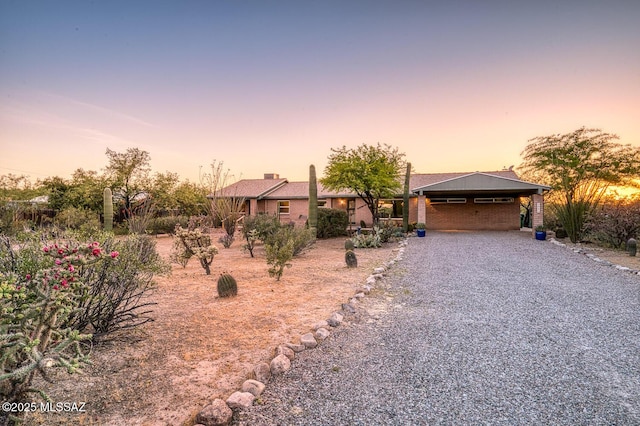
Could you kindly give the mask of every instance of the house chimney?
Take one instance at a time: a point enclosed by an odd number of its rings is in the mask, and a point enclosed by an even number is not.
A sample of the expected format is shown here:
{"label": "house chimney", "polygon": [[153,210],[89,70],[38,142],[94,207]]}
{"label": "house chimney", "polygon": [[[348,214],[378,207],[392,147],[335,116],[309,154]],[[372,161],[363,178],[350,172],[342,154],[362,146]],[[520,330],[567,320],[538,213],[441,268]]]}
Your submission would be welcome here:
{"label": "house chimney", "polygon": [[264,175],[264,179],[267,180],[275,179],[279,179],[279,174],[273,173],[265,173]]}

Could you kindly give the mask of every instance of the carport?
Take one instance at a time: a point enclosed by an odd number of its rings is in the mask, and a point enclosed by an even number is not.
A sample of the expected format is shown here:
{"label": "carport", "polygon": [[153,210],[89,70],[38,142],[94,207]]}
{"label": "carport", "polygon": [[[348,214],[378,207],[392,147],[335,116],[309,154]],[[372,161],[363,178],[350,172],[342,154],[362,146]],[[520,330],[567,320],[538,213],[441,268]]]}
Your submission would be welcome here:
{"label": "carport", "polygon": [[418,196],[418,221],[426,224],[427,229],[436,230],[520,230],[520,198],[531,197],[532,228],[543,224],[544,193],[551,189],[547,186],[533,183],[510,177],[486,172],[475,172],[431,183],[412,189],[413,193]]}

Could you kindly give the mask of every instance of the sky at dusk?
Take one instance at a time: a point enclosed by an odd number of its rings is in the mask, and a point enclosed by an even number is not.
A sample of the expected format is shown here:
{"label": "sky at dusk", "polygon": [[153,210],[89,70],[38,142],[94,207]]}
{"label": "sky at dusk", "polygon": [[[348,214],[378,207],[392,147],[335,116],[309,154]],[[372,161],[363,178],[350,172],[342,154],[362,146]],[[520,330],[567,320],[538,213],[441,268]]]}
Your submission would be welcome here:
{"label": "sky at dusk", "polygon": [[640,1],[267,1],[57,1],[0,0],[0,174],[30,175],[33,180],[56,175],[68,178],[76,168],[101,171],[107,164],[106,148],[121,152],[133,146],[150,152],[153,172],[174,172],[194,182],[215,158],[241,178],[259,178],[265,173],[277,173],[292,180],[307,180],[308,164],[315,164],[321,175],[332,148],[381,143],[398,147],[417,172],[489,171],[520,164],[522,151],[530,138],[592,127],[620,136],[619,142],[640,146]]}

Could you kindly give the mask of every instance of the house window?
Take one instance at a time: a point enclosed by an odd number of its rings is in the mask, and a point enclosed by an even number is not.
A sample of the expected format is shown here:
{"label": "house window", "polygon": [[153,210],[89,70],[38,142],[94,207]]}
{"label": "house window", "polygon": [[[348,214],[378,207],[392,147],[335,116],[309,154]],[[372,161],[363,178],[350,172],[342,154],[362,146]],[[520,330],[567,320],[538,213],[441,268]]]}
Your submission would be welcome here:
{"label": "house window", "polygon": [[318,200],[318,207],[321,208],[326,208],[327,206],[327,200]]}
{"label": "house window", "polygon": [[481,204],[503,204],[514,203],[514,198],[512,197],[499,197],[495,198],[474,198],[474,203]]}
{"label": "house window", "polygon": [[430,204],[462,204],[467,202],[466,198],[429,198]]}
{"label": "house window", "polygon": [[389,199],[387,200],[380,200],[379,206],[379,214],[380,218],[389,218],[387,219],[396,218],[403,218],[403,199]]}
{"label": "house window", "polygon": [[290,201],[288,200],[280,200],[282,201],[278,201],[278,214],[280,215],[287,214],[287,216],[290,212]]}

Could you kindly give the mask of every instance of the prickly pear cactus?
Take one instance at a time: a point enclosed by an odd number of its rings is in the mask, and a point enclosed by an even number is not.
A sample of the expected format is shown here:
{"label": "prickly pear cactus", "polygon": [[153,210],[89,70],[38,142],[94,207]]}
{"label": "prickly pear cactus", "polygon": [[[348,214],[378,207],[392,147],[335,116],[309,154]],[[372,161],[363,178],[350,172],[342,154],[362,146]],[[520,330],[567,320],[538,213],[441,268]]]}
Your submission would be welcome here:
{"label": "prickly pear cactus", "polygon": [[355,246],[353,241],[351,239],[347,239],[346,241],[345,239],[345,250],[349,251],[350,250],[354,250]]}
{"label": "prickly pear cactus", "polygon": [[227,273],[222,273],[218,279],[217,284],[217,289],[219,297],[226,297],[233,296],[237,295],[237,283],[235,279],[231,275]]}
{"label": "prickly pear cactus", "polygon": [[105,188],[103,194],[103,199],[104,209],[103,213],[104,217],[104,231],[112,231],[113,227],[113,203],[112,192],[110,188]]}
{"label": "prickly pear cactus", "polygon": [[635,239],[631,238],[627,241],[627,250],[630,256],[636,256],[637,250],[637,242]]}
{"label": "prickly pear cactus", "polygon": [[353,268],[357,267],[357,258],[353,250],[347,250],[345,254],[345,261],[346,263],[349,268]]}

